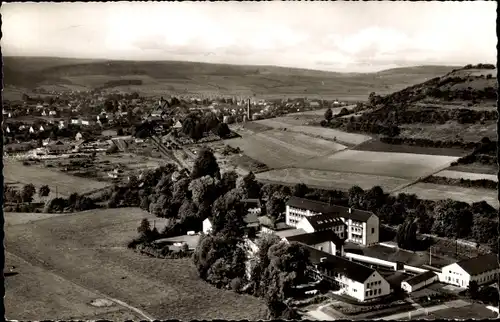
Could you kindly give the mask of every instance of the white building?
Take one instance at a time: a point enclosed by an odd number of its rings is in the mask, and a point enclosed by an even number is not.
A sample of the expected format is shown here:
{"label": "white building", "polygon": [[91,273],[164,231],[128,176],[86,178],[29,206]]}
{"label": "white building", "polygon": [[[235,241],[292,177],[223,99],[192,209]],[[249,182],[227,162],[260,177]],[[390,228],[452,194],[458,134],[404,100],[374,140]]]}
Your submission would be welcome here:
{"label": "white building", "polygon": [[370,267],[350,261],[342,257],[332,255],[314,248],[308,246],[310,255],[310,260],[314,267],[311,273],[318,279],[324,279],[332,283],[339,285],[342,293],[350,296],[362,302],[389,295],[391,291],[390,285],[380,273]]}
{"label": "white building", "polygon": [[344,207],[338,206],[312,200],[295,197],[291,197],[288,201],[286,207],[286,223],[291,226],[297,227],[299,222],[304,218],[319,215],[328,215],[340,218],[346,225],[346,237],[347,241],[363,245],[371,245],[379,242],[379,218],[373,212],[365,211]]}
{"label": "white building", "polygon": [[347,226],[342,219],[334,215],[330,214],[321,214],[323,215],[318,215],[306,217],[302,218],[297,224],[296,229],[302,229],[308,233],[311,233],[321,231],[330,230],[335,232],[339,238],[343,239],[347,236],[346,232],[347,230]]}
{"label": "white building", "polygon": [[426,271],[426,272],[413,276],[401,282],[401,287],[405,292],[410,293],[420,289],[431,284],[435,282],[439,279],[437,274],[432,271]]}
{"label": "white building", "polygon": [[442,268],[441,274],[439,278],[441,282],[458,286],[466,289],[471,281],[475,281],[478,285],[482,285],[490,283],[497,282],[500,273],[500,269],[497,256],[494,254],[488,254],[472,258],[448,265]]}
{"label": "white building", "polygon": [[344,256],[344,240],[339,238],[336,233],[331,230],[327,230],[323,231],[292,235],[282,238],[283,241],[290,242],[298,242],[328,253],[334,255],[340,256]]}

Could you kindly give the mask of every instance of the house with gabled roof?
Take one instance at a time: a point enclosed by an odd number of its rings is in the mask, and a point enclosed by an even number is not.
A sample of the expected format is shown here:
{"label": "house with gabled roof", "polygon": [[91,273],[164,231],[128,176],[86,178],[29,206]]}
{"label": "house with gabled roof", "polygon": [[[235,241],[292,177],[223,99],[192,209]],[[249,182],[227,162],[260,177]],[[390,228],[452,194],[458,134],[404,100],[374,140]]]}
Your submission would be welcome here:
{"label": "house with gabled roof", "polygon": [[408,293],[414,292],[435,282],[439,280],[438,276],[435,272],[431,271],[426,271],[406,279],[401,282],[401,289]]}
{"label": "house with gabled roof", "polygon": [[440,281],[449,284],[455,285],[462,288],[467,288],[470,282],[475,281],[478,285],[482,285],[497,282],[500,274],[500,268],[497,255],[490,253],[491,254],[482,255],[457,262],[443,267],[440,277]]}
{"label": "house with gabled roof", "polygon": [[306,233],[288,236],[281,239],[287,242],[299,242],[309,246],[328,253],[334,255],[340,256],[344,256],[344,240],[340,238],[331,230],[326,230],[310,233]]}
{"label": "house with gabled roof", "polygon": [[391,294],[391,287],[388,281],[376,270],[367,266],[354,262],[342,257],[330,254],[310,246],[306,245],[309,252],[309,258],[313,266],[309,271],[319,280],[325,280],[340,287],[340,292],[356,299],[361,302],[372,300]]}
{"label": "house with gabled roof", "polygon": [[345,239],[347,236],[347,226],[342,219],[335,215],[331,214],[321,214],[302,218],[297,224],[297,229],[302,229],[309,233],[321,231],[328,230],[334,231],[340,238]]}
{"label": "house with gabled roof", "polygon": [[292,197],[287,201],[286,208],[286,223],[291,226],[297,227],[298,223],[304,218],[320,215],[327,215],[340,218],[346,225],[346,240],[361,245],[371,245],[379,242],[379,218],[373,212],[365,211],[348,207],[344,207],[336,205],[331,205],[327,203],[303,198]]}

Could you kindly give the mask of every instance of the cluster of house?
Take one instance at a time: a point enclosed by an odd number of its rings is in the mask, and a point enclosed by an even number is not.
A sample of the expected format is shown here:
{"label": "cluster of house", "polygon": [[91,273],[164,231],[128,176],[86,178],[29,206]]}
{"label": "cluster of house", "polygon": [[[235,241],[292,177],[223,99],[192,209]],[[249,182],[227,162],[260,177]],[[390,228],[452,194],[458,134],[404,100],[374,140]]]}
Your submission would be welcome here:
{"label": "cluster of house", "polygon": [[[362,302],[381,298],[392,293],[396,288],[385,278],[377,264],[380,260],[347,252],[344,247],[351,244],[363,247],[369,247],[379,243],[379,218],[372,212],[359,210],[291,196],[286,205],[286,222],[273,225],[266,216],[259,217],[260,211],[260,205],[258,200],[244,201],[250,204],[248,214],[245,218],[248,228],[257,229],[260,233],[275,234],[284,242],[297,242],[306,246],[309,250],[312,265],[309,274],[318,280],[324,280],[340,288],[339,293],[343,294]],[[471,281],[475,281],[480,285],[494,282],[498,278],[500,271],[496,255],[489,254],[454,263],[444,267],[440,270],[431,270],[395,263],[391,270],[411,272],[417,274],[402,281],[398,287],[407,292],[413,292],[437,281],[457,286],[466,289]],[[251,255],[256,253],[258,246],[249,235],[247,242]],[[206,219],[203,223],[203,233],[209,233],[211,229],[210,219]]]}

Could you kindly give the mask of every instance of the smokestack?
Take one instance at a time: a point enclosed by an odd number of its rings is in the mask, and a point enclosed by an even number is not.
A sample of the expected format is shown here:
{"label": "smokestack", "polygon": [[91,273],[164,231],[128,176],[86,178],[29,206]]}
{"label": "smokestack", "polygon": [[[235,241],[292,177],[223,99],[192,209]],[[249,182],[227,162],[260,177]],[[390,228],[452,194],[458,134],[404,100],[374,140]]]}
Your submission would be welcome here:
{"label": "smokestack", "polygon": [[250,122],[251,119],[250,104],[250,99],[247,99],[247,117]]}

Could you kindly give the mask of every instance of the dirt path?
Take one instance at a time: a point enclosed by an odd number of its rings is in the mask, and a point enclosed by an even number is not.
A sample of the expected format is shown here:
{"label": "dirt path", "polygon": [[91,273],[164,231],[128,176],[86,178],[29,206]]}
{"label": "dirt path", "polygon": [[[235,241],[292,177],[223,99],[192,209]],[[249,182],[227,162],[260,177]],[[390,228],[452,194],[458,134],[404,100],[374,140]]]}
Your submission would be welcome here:
{"label": "dirt path", "polygon": [[4,252],[9,255],[17,258],[23,262],[42,270],[63,280],[68,283],[76,286],[79,288],[95,294],[102,298],[113,302],[127,309],[136,313],[141,318],[149,321],[153,321],[155,320],[152,316],[141,310],[137,308],[132,306],[127,303],[115,298],[113,298],[94,289],[89,288],[73,281],[57,273],[53,270],[47,268],[45,262],[41,260],[31,261],[25,259],[17,254],[6,251]]}

